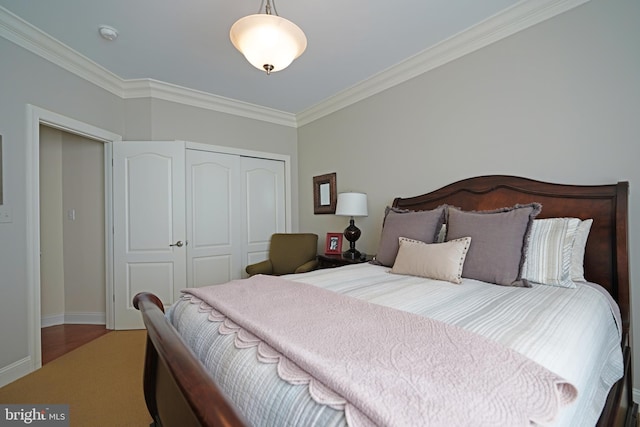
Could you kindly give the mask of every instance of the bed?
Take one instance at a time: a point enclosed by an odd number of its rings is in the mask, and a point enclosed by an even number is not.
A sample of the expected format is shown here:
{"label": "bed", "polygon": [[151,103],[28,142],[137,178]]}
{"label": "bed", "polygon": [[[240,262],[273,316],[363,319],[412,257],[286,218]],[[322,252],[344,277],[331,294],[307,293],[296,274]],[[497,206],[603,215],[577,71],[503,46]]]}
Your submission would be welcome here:
{"label": "bed", "polygon": [[[482,281],[466,280],[462,287],[432,280],[431,293],[423,297],[428,301],[445,292],[454,291],[454,298],[447,294],[442,298],[460,301],[466,300],[460,290],[474,290],[483,295],[496,292],[505,300],[521,299],[521,295],[550,290],[549,302],[562,295],[603,294],[592,289],[604,289],[615,302],[612,312],[600,309],[602,319],[593,323],[597,326],[606,323],[617,330],[610,357],[613,365],[619,364],[619,372],[603,374],[611,384],[605,384],[605,392],[593,391],[595,403],[585,403],[581,396],[590,394],[591,387],[579,390],[580,399],[562,410],[553,425],[569,425],[594,407],[598,410],[589,423],[604,426],[631,425],[635,423],[637,407],[632,400],[631,356],[629,342],[630,312],[629,275],[627,241],[627,201],[628,185],[625,181],[610,185],[586,186],[552,184],[518,177],[493,175],[466,179],[420,196],[394,199],[392,207],[396,213],[431,211],[445,205],[455,207],[461,212],[491,211],[505,207],[541,204],[542,208],[534,219],[577,218],[579,223],[592,219],[584,252],[584,279],[600,286],[578,286],[578,290],[534,285],[524,290],[511,286],[488,286]],[[134,299],[134,305],[141,311],[148,333],[144,377],[144,390],[147,406],[156,424],[168,426],[205,425],[255,425],[256,412],[264,417],[263,408],[256,409],[242,402],[264,399],[263,407],[279,402],[272,377],[279,374],[260,371],[271,369],[266,363],[243,369],[248,375],[224,369],[225,378],[214,381],[212,373],[216,366],[214,346],[194,341],[194,336],[214,334],[211,319],[204,321],[198,326],[185,326],[186,319],[196,316],[190,306],[197,305],[198,299],[177,303],[165,314],[161,301],[150,293],[139,293]],[[416,291],[412,281],[424,279],[400,274],[389,274],[389,266],[362,264],[286,277],[286,281],[331,289],[354,295],[369,285],[360,283],[363,277],[381,278],[391,277],[410,281],[401,286]],[[316,408],[296,419],[306,419],[305,424],[324,425],[345,425],[345,417],[339,407],[328,409],[304,396],[305,386],[278,385],[284,392],[298,396],[287,400],[287,411],[291,411],[292,402],[299,401]],[[477,333],[485,333],[484,321],[446,313],[439,307],[425,308],[422,304],[416,311],[426,310],[429,316],[450,320]],[[499,338],[518,349],[534,346],[533,357],[560,363],[536,350],[543,345],[525,343],[512,333],[498,333],[512,338]],[[270,387],[268,392],[257,387],[252,391],[237,385],[243,374]],[[379,291],[386,297],[366,296],[375,305],[398,299],[387,291]],[[339,275],[352,278],[353,286],[336,279]],[[401,310],[414,310],[403,296]],[[244,355],[233,357],[256,358],[249,351],[237,350]],[[576,317],[583,325],[592,322],[591,318],[582,318],[576,313]],[[232,333],[225,337],[215,336],[218,341],[233,341]],[[570,368],[562,367],[569,379],[573,380]],[[192,329],[192,336],[180,336],[187,329]],[[471,301],[465,310],[474,311],[475,304]],[[280,419],[274,418],[264,423],[275,425]],[[453,232],[456,223],[452,220],[449,232]],[[616,308],[620,311],[616,323],[614,313]],[[596,328],[589,324],[584,333]],[[581,340],[576,338],[576,345],[581,346]],[[595,382],[608,382],[598,377]]]}

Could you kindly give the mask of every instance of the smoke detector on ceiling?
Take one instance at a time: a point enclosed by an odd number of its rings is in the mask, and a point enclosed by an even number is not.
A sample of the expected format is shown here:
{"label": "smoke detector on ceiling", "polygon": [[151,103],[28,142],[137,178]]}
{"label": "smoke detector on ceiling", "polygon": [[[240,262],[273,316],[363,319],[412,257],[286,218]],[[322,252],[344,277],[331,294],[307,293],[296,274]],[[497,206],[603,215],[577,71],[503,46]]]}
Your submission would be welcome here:
{"label": "smoke detector on ceiling", "polygon": [[100,26],[99,27],[99,32],[102,37],[107,40],[111,41],[115,40],[118,36],[118,31],[114,28],[106,25],[102,25]]}

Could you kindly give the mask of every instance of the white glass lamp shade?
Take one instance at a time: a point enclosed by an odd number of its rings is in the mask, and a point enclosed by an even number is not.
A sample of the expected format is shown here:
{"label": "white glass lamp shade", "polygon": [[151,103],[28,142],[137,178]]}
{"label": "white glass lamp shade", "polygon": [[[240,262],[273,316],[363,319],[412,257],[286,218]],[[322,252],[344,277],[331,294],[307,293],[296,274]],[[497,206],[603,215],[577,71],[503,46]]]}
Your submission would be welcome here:
{"label": "white glass lamp shade", "polygon": [[336,210],[335,215],[346,216],[368,216],[367,201],[367,195],[363,193],[348,192],[338,194]]}
{"label": "white glass lamp shade", "polygon": [[301,55],[306,48],[307,44],[306,36],[300,28],[289,20],[270,14],[254,14],[242,18],[235,22],[230,30],[230,39],[233,44],[255,68],[272,72],[279,71],[290,65],[292,61]]}

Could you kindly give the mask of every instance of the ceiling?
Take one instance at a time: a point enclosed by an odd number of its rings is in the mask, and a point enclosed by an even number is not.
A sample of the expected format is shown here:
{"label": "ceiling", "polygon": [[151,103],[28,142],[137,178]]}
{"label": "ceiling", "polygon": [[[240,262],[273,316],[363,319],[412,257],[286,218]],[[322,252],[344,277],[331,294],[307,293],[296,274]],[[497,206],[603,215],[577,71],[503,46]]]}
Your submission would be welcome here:
{"label": "ceiling", "polygon": [[[0,0],[1,6],[123,79],[151,79],[285,112],[296,114],[310,108],[339,93],[353,87],[516,4],[520,0],[372,0],[327,0],[311,2],[307,0],[276,0],[275,6],[279,15],[292,21],[302,28],[308,39],[307,50],[287,68],[269,76],[249,64],[229,41],[229,29],[238,18],[259,12],[259,0],[108,0]],[[111,42],[99,37],[99,25],[108,25],[118,29],[119,37]]]}

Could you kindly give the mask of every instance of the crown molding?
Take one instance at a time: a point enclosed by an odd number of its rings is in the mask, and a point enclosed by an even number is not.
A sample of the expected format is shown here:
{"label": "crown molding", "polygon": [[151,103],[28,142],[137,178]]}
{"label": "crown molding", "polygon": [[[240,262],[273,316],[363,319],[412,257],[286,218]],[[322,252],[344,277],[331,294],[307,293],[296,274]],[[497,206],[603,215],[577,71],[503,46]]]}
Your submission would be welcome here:
{"label": "crown molding", "polygon": [[146,97],[152,97],[230,114],[296,128],[295,114],[280,111],[170,84],[150,79],[125,80],[67,46],[0,6],[0,36],[58,66],[123,99]]}
{"label": "crown molding", "polygon": [[291,127],[297,126],[294,114],[281,111],[207,93],[151,79],[135,79],[133,80],[123,80],[124,93],[123,98],[127,99],[136,98],[149,98],[160,99],[230,114],[247,118],[254,119]]}
{"label": "crown molding", "polygon": [[60,42],[29,23],[0,6],[0,36],[58,66],[122,98],[122,85],[119,77]]}
{"label": "crown molding", "polygon": [[590,0],[525,0],[458,34],[451,37],[430,48],[359,83],[330,97],[316,105],[296,114],[280,111],[150,79],[124,80],[0,6],[0,36],[123,99],[151,97],[291,127],[302,126],[420,75],[585,3]]}
{"label": "crown molding", "polygon": [[469,28],[374,76],[336,94],[296,115],[298,127],[302,126],[420,75],[539,23],[585,3],[591,0],[524,0],[515,5]]}

